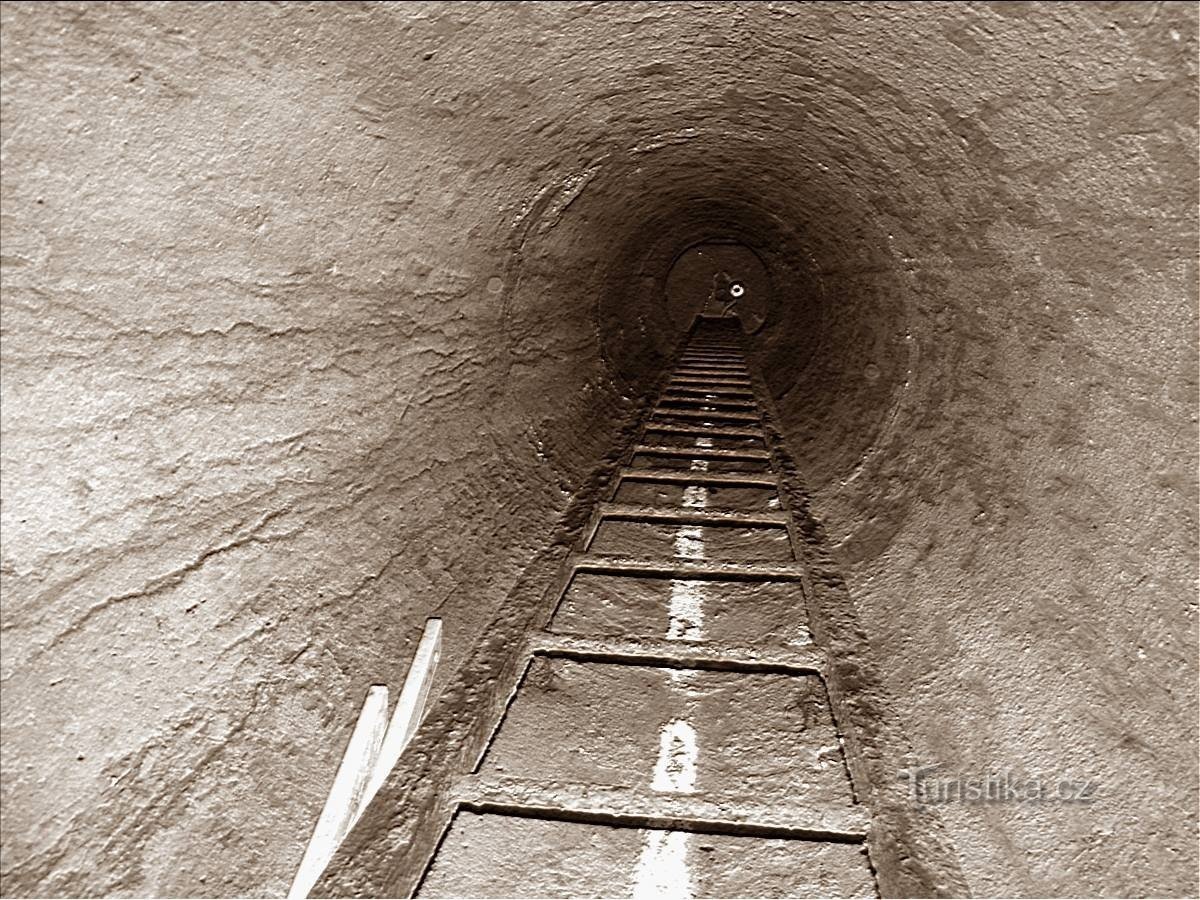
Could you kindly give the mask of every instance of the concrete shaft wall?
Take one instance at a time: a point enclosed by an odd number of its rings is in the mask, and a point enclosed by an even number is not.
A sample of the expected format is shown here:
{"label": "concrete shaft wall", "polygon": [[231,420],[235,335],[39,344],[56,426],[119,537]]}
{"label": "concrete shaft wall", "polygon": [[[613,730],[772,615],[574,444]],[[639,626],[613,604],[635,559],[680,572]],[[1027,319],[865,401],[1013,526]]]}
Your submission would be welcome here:
{"label": "concrete shaft wall", "polygon": [[695,242],[734,238],[757,251],[774,283],[758,354],[916,758],[945,772],[1095,780],[1094,803],[946,804],[940,811],[976,894],[1195,893],[1196,9],[1192,4],[4,4],[3,8],[3,885],[5,894],[282,894],[293,871],[367,684],[399,683],[426,615],[446,617],[448,678],[567,503],[606,453],[680,336],[662,303],[669,265]]}

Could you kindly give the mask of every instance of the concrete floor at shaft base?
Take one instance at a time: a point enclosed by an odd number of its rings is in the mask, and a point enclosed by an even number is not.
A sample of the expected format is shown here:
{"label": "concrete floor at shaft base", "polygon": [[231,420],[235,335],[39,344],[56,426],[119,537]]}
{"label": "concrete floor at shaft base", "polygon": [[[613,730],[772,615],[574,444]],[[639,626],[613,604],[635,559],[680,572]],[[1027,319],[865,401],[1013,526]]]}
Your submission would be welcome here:
{"label": "concrete floor at shaft base", "polygon": [[[700,318],[611,491],[610,501],[599,505],[580,549],[587,555],[691,566],[737,562],[743,566],[738,581],[709,572],[697,577],[635,576],[605,572],[576,574],[560,597],[546,628],[547,640],[526,662],[514,695],[475,773],[459,791],[463,797],[417,891],[419,897],[606,896],[647,898],[877,896],[877,888],[865,845],[867,818],[854,796],[798,581],[773,579],[772,573],[798,566],[790,525],[762,433],[759,405],[747,369],[736,319]],[[620,653],[622,640],[660,640],[665,649],[651,661]],[[592,653],[558,652],[554,640],[592,639]],[[754,648],[755,665],[738,665],[728,658],[727,647]]]}

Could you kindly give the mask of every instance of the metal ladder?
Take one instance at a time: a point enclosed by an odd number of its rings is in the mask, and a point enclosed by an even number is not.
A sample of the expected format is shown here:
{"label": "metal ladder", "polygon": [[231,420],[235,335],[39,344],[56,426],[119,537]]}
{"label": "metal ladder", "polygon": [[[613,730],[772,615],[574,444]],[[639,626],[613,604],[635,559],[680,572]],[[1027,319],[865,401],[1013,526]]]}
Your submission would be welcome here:
{"label": "metal ladder", "polygon": [[760,410],[736,319],[701,316],[637,441],[613,477],[607,500],[598,504],[536,630],[525,644],[512,693],[472,771],[453,784],[450,822],[415,887],[418,897],[480,896],[877,896],[878,890],[866,851],[867,821],[853,791],[823,678],[827,661],[808,633],[797,535],[764,436]]}

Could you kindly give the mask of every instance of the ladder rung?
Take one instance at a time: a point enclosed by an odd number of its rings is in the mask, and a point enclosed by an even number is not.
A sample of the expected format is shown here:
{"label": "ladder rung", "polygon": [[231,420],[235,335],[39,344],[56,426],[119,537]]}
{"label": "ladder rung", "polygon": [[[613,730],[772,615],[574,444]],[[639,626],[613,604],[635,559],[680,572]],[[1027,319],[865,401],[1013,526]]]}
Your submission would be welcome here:
{"label": "ladder rung", "polygon": [[[740,809],[731,809],[728,801],[716,801],[692,794],[657,794],[648,799],[644,793],[605,784],[603,791],[570,782],[547,782],[495,776],[471,776],[458,783],[455,798],[462,809],[473,812],[605,825],[818,842],[860,844],[866,840],[866,820],[860,807],[848,804],[810,812],[808,821],[797,821],[794,814],[783,816],[777,806],[751,806],[739,803]],[[651,800],[655,812],[647,812],[647,799]]]}
{"label": "ladder rung", "polygon": [[721,526],[784,528],[789,522],[787,514],[781,511],[744,512],[714,509],[663,507],[604,502],[597,505],[600,519]]}
{"label": "ladder rung", "polygon": [[[654,455],[695,459],[721,459],[735,461],[770,461],[770,455],[768,451],[749,448],[741,449],[698,447],[677,447],[662,445],[643,445],[636,445],[635,454]],[[652,471],[647,469],[637,471]]]}
{"label": "ladder rung", "polygon": [[744,412],[751,409],[758,409],[758,404],[750,400],[709,400],[705,397],[669,397],[664,395],[659,398],[659,410],[667,403],[687,409],[698,407],[718,409],[730,409],[734,412]]}
{"label": "ladder rung", "polygon": [[708,366],[677,366],[674,373],[678,376],[701,377],[715,376],[720,377],[748,377],[748,372],[746,368],[741,366],[724,368]]}
{"label": "ladder rung", "polygon": [[732,472],[727,473],[698,471],[683,469],[642,469],[627,467],[620,470],[618,478],[622,481],[656,482],[680,484],[716,485],[777,488],[777,482],[773,476],[754,473]]}
{"label": "ladder rung", "polygon": [[685,385],[705,387],[709,385],[751,388],[752,382],[747,378],[739,378],[715,376],[711,377],[701,377],[688,374],[675,374],[670,379],[671,383]]}
{"label": "ladder rung", "polygon": [[608,661],[669,667],[732,671],[773,671],[782,674],[822,673],[825,668],[825,655],[812,643],[801,648],[779,647],[765,648],[761,645],[715,644],[708,642],[684,642],[659,638],[595,636],[542,631],[533,636],[530,646],[532,653],[600,662]]}
{"label": "ladder rung", "polygon": [[727,437],[750,437],[761,438],[763,435],[762,430],[729,426],[715,426],[704,428],[688,425],[679,425],[668,423],[656,423],[652,422],[647,425],[646,430],[662,433],[673,433],[700,436]]}
{"label": "ladder rung", "polygon": [[706,394],[745,396],[757,400],[752,384],[748,380],[727,379],[721,380],[682,378],[676,378],[671,379],[663,388],[664,392],[686,391],[699,392]]}
{"label": "ladder rung", "polygon": [[804,568],[798,563],[697,561],[651,559],[609,556],[594,554],[578,554],[569,562],[573,571],[623,576],[627,575],[682,579],[745,581],[801,581],[804,577]]}
{"label": "ladder rung", "polygon": [[715,410],[711,411],[688,409],[665,409],[660,406],[651,411],[653,415],[661,417],[668,417],[703,420],[722,420],[726,422],[739,422],[748,423],[757,422],[761,419],[758,413],[751,413]]}
{"label": "ladder rung", "polygon": [[744,397],[753,399],[755,396],[752,390],[720,386],[708,387],[673,387],[669,386],[665,388],[663,396],[678,395],[703,395],[710,394],[720,397]]}

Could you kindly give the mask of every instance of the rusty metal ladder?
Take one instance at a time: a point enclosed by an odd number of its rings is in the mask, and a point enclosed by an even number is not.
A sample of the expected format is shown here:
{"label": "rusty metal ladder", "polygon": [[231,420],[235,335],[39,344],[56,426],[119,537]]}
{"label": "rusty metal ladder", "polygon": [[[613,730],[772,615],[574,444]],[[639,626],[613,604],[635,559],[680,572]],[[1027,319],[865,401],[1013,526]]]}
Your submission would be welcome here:
{"label": "rusty metal ladder", "polygon": [[619,896],[650,897],[793,896],[877,896],[877,883],[866,852],[867,820],[855,798],[823,677],[827,661],[807,629],[798,538],[763,432],[761,412],[736,319],[701,316],[633,447],[613,477],[607,500],[598,504],[536,633],[528,640],[509,701],[471,772],[453,784],[453,815],[416,887],[416,896]]}

